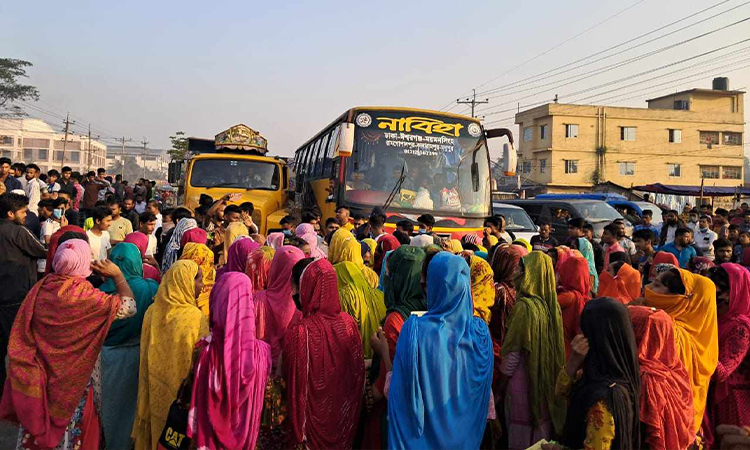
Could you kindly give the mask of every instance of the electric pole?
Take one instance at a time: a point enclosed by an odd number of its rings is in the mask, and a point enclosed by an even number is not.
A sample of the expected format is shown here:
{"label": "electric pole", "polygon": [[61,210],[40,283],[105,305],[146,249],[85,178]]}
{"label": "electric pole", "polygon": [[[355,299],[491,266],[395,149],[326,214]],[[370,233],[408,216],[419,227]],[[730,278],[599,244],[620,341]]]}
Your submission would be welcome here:
{"label": "electric pole", "polygon": [[61,158],[61,170],[62,172],[62,168],[65,164],[65,154],[69,131],[69,126],[75,124],[75,121],[70,121],[69,118],[69,111],[66,116],[66,120],[62,122],[65,124],[65,129],[64,131],[65,133]]}
{"label": "electric pole", "polygon": [[145,136],[144,138],[141,142],[143,146],[142,160],[143,166],[143,177],[145,180],[146,176],[146,152],[148,141],[146,141]]}
{"label": "electric pole", "polygon": [[466,100],[457,99],[457,104],[470,104],[471,106],[471,117],[474,118],[475,116],[475,106],[479,104],[485,104],[489,103],[489,99],[485,99],[484,101],[477,101],[476,98],[476,89],[473,89],[473,96],[470,100],[467,96]]}
{"label": "electric pole", "polygon": [[120,139],[121,143],[121,167],[120,174],[123,179],[124,179],[125,155],[125,141],[129,141],[133,140],[129,138],[125,138],[124,136]]}
{"label": "electric pole", "polygon": [[90,123],[88,126],[88,157],[87,172],[91,171],[92,154],[91,153],[91,142],[92,138],[99,138],[99,136],[96,136],[92,137]]}

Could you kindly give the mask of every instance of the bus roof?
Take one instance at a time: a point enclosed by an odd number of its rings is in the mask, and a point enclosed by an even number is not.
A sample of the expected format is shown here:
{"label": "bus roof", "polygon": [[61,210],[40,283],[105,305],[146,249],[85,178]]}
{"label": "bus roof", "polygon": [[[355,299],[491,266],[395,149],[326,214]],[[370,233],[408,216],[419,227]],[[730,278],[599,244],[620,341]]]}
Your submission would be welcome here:
{"label": "bus roof", "polygon": [[356,106],[347,110],[295,150],[295,154],[309,144],[314,141],[327,132],[335,125],[345,119],[348,122],[352,122],[355,114],[360,111],[370,111],[375,110],[390,111],[409,112],[424,113],[448,117],[471,121],[480,124],[480,119],[457,114],[426,109],[388,106]]}
{"label": "bus roof", "polygon": [[196,160],[203,159],[250,159],[265,162],[279,163],[286,164],[286,159],[276,156],[263,156],[253,153],[243,152],[237,153],[222,152],[218,153],[203,153],[195,155],[190,159]]}

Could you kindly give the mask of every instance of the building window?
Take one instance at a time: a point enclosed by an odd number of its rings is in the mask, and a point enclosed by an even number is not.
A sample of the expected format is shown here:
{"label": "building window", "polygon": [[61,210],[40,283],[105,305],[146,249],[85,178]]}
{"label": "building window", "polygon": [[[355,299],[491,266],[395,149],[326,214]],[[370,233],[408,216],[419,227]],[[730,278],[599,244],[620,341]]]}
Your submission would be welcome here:
{"label": "building window", "polygon": [[23,138],[23,147],[45,148],[49,148],[49,143],[50,143],[49,139],[29,138]]}
{"label": "building window", "polygon": [[565,164],[565,173],[568,174],[573,174],[578,173],[578,160],[564,160]]}
{"label": "building window", "polygon": [[546,171],[547,159],[540,159],[539,162],[539,169],[540,173],[546,173]]}
{"label": "building window", "polygon": [[23,150],[23,158],[25,161],[32,162],[34,158],[33,155],[33,149],[25,148]]}
{"label": "building window", "polygon": [[677,129],[670,129],[669,132],[669,142],[672,143],[681,143],[682,141],[682,135],[681,130]]}
{"label": "building window", "polygon": [[533,131],[532,127],[526,127],[523,132],[523,137],[524,141],[532,141],[533,139]]}
{"label": "building window", "polygon": [[11,159],[13,159],[13,154],[12,149],[0,149],[0,153],[2,156],[3,157],[7,157]]}
{"label": "building window", "polygon": [[729,179],[740,180],[742,177],[742,167],[738,166],[722,166],[722,179]]}
{"label": "building window", "polygon": [[701,178],[706,179],[719,179],[719,166],[700,166]]}
{"label": "building window", "polygon": [[689,101],[687,100],[677,100],[675,101],[674,102],[674,109],[677,110],[689,110]]}
{"label": "building window", "polygon": [[531,173],[532,168],[532,164],[531,161],[524,161],[522,165],[522,172],[525,173]]}
{"label": "building window", "polygon": [[723,132],[723,141],[724,145],[742,145],[742,133],[730,132]]}
{"label": "building window", "polygon": [[700,143],[706,145],[719,144],[719,132],[711,131],[700,131]]}
{"label": "building window", "polygon": [[540,128],[540,138],[541,140],[545,140],[547,137],[548,133],[549,125],[541,125]]}
{"label": "building window", "polygon": [[681,166],[680,164],[672,163],[668,163],[668,167],[669,177],[681,177]]}
{"label": "building window", "polygon": [[629,176],[630,176],[634,175],[635,171],[635,162],[620,162],[619,165],[619,171],[620,175]]}
{"label": "building window", "polygon": [[57,150],[64,150],[62,149],[69,150],[74,149],[78,150],[80,147],[80,141],[74,141],[70,140],[66,141],[62,140],[57,140],[55,141],[54,142],[54,149]]}
{"label": "building window", "polygon": [[71,162],[75,163],[79,163],[80,161],[80,152],[78,151],[72,151],[68,159]]}
{"label": "building window", "polygon": [[47,149],[39,149],[38,152],[38,159],[43,161],[47,161],[49,156],[48,151]]}
{"label": "building window", "polygon": [[565,137],[568,138],[578,138],[579,131],[578,129],[578,125],[576,124],[565,124]]}
{"label": "building window", "polygon": [[635,141],[636,139],[636,127],[620,127],[621,131],[621,140],[624,141]]}
{"label": "building window", "polygon": [[4,145],[13,146],[14,140],[14,136],[0,135],[0,145]]}

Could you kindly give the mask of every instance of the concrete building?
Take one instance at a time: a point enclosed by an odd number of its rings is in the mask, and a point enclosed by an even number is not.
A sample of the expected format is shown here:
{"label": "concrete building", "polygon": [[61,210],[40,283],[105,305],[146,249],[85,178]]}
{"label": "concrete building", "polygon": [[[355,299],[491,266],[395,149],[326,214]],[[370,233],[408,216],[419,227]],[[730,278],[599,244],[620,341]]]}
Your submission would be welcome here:
{"label": "concrete building", "polygon": [[146,167],[150,171],[166,173],[169,161],[169,159],[164,149],[146,148],[145,153],[142,146],[126,145],[123,152],[123,148],[119,145],[110,145],[107,157],[107,170],[116,163],[123,160],[123,153],[126,161],[132,161],[132,157],[140,168]]}
{"label": "concrete building", "polygon": [[551,103],[518,113],[515,120],[520,129],[518,161],[518,172],[524,179],[545,185],[548,192],[580,192],[600,183],[611,182],[624,187],[660,182],[664,184],[690,186],[724,186],[732,187],[742,185],[744,161],[743,144],[744,117],[743,92],[726,90],[727,79],[714,79],[714,89],[692,89],[648,100],[648,108],[597,106]]}
{"label": "concrete building", "polygon": [[40,119],[0,119],[0,156],[8,157],[14,162],[36,163],[44,173],[52,169],[60,170],[64,166],[69,166],[74,171],[84,173],[89,170],[95,170],[99,167],[104,167],[107,155],[107,145],[92,139],[89,144],[87,136],[69,134],[66,143],[64,133],[55,130]]}

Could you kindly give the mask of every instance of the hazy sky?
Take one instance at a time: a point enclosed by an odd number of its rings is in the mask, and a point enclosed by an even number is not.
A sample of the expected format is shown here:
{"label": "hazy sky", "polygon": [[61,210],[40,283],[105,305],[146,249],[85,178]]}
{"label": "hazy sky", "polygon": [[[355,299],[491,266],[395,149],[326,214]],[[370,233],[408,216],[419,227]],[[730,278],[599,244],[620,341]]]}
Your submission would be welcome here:
{"label": "hazy sky", "polygon": [[[0,56],[33,61],[29,80],[42,92],[38,107],[59,115],[69,110],[81,132],[89,121],[99,133],[149,140],[152,146],[169,147],[168,136],[181,129],[191,136],[210,137],[236,123],[244,123],[264,134],[273,154],[291,155],[297,147],[348,108],[357,105],[396,105],[437,109],[543,52],[550,51],[478,90],[505,85],[587,56],[721,2],[718,7],[618,49],[622,49],[694,23],[698,25],[604,61],[537,83],[550,87],[522,86],[492,100],[485,114],[547,99],[558,93],[562,103],[621,87],[598,98],[633,97],[604,103],[645,107],[644,99],[692,87],[710,87],[713,76],[727,74],[732,88],[750,87],[750,67],[750,51],[723,56],[750,46],[747,42],[684,64],[566,99],[565,94],[585,90],[750,37],[750,21],[569,86],[557,86],[555,81],[618,62],[750,17],[750,3],[745,0],[627,0],[623,2],[585,0],[520,2],[396,1],[365,2],[133,1],[46,1],[0,2]],[[632,5],[630,9],[554,49],[550,49]],[[629,88],[622,86],[677,70],[681,72]],[[47,113],[29,109],[29,113],[57,125],[60,119]],[[507,112],[486,116],[486,122],[513,116]],[[712,20],[707,17],[740,5],[744,5]],[[687,67],[710,59],[714,61],[691,68]],[[581,103],[597,102],[596,96]]]}

